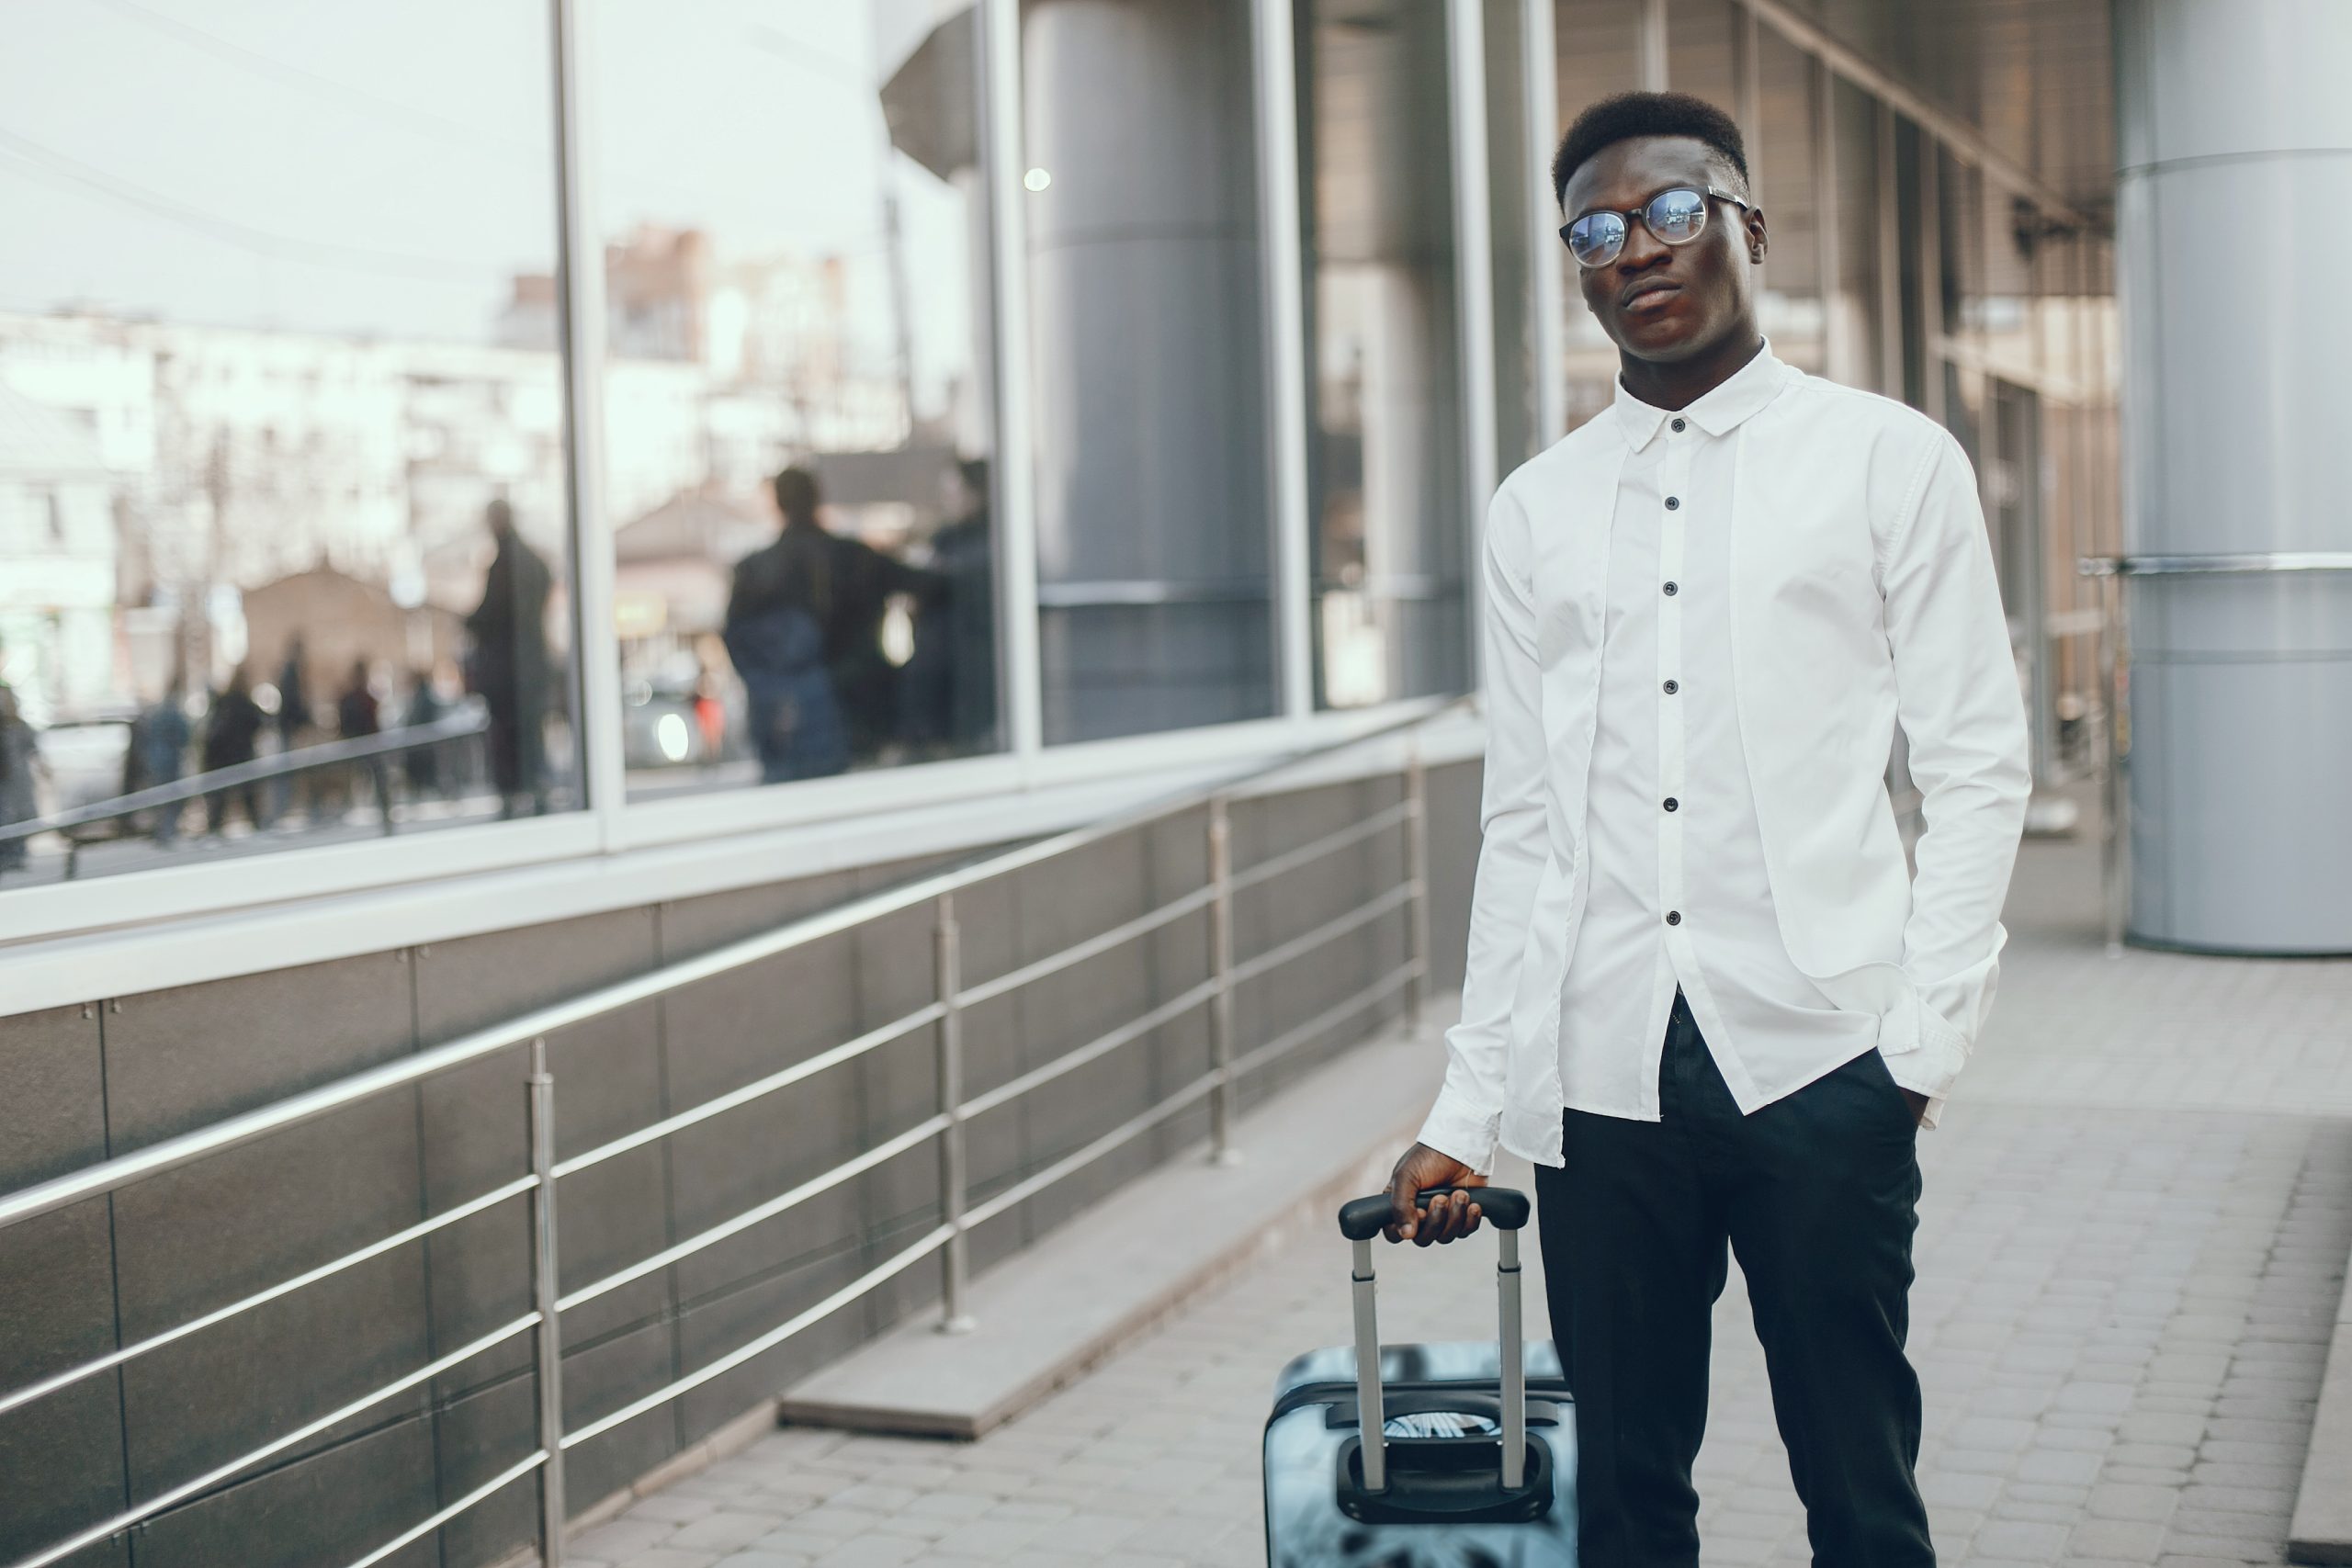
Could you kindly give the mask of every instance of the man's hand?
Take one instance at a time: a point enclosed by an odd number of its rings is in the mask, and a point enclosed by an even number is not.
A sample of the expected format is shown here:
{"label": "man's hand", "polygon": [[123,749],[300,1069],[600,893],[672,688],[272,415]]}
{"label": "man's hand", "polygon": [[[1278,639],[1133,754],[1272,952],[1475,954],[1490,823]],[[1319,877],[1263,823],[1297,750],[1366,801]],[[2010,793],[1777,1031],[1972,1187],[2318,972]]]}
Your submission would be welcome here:
{"label": "man's hand", "polygon": [[1930,1098],[1923,1093],[1897,1086],[1901,1094],[1911,1109],[1916,1125],[1922,1123]]}
{"label": "man's hand", "polygon": [[1466,1191],[1455,1191],[1433,1199],[1425,1213],[1418,1206],[1419,1190],[1442,1186],[1466,1188],[1487,1185],[1487,1179],[1458,1160],[1417,1142],[1398,1158],[1390,1181],[1391,1221],[1383,1233],[1392,1242],[1408,1239],[1421,1247],[1450,1242],[1470,1235],[1476,1228],[1482,1211]]}

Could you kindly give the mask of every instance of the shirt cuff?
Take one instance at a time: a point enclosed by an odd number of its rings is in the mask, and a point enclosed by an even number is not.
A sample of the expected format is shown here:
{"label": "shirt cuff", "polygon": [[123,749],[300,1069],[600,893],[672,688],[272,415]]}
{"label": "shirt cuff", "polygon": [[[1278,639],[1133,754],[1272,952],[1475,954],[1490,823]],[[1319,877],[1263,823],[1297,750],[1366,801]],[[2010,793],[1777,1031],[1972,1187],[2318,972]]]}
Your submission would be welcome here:
{"label": "shirt cuff", "polygon": [[1907,1047],[1897,1042],[1882,1042],[1882,1051],[1891,1076],[1898,1087],[1927,1096],[1928,1103],[1920,1123],[1930,1130],[1938,1124],[1950,1089],[1965,1064],[1970,1046],[1966,1037],[1923,1001],[1914,1010],[1917,1035]]}
{"label": "shirt cuff", "polygon": [[1491,1175],[1499,1132],[1500,1113],[1483,1113],[1462,1105],[1449,1092],[1441,1092],[1415,1140],[1419,1143],[1460,1162],[1480,1175]]}

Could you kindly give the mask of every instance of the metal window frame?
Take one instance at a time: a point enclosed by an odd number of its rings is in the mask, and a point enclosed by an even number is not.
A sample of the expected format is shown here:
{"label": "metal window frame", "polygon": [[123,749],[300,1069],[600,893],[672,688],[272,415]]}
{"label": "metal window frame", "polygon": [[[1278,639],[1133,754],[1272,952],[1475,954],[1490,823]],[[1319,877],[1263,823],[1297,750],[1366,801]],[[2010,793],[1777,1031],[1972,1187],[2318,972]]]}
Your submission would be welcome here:
{"label": "metal window frame", "polygon": [[1484,688],[1484,637],[1479,635],[1484,615],[1483,520],[1497,485],[1494,289],[1484,34],[1484,0],[1449,0],[1446,17],[1458,370],[1462,384],[1463,500],[1459,541],[1463,553],[1464,663],[1475,687]]}
{"label": "metal window frame", "polygon": [[1303,203],[1304,173],[1299,163],[1295,0],[1251,0],[1253,68],[1269,420],[1269,474],[1276,617],[1277,712],[1293,719],[1311,718],[1316,711],[1313,670],[1314,602],[1311,560],[1310,435],[1306,424],[1307,406]]}

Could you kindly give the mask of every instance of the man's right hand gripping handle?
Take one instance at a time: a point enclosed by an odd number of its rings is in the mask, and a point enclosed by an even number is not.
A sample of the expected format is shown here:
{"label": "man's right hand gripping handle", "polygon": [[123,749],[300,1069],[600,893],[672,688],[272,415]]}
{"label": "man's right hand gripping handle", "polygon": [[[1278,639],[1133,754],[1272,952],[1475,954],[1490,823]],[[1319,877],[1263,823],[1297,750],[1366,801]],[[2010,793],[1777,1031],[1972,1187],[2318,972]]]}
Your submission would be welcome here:
{"label": "man's right hand gripping handle", "polygon": [[1417,1142],[1397,1159],[1389,1184],[1391,1217],[1383,1233],[1390,1242],[1410,1239],[1419,1247],[1447,1243],[1471,1235],[1477,1227],[1482,1211],[1466,1190],[1436,1196],[1425,1211],[1418,1207],[1417,1195],[1424,1190],[1440,1187],[1464,1189],[1486,1186],[1487,1179],[1455,1158]]}

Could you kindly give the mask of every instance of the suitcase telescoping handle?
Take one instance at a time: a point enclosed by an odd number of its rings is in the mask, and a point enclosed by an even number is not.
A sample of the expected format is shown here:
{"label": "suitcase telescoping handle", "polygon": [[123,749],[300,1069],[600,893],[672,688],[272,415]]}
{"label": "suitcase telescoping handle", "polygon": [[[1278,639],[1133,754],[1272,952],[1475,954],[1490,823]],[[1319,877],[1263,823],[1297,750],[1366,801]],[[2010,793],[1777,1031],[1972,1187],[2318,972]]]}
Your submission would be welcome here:
{"label": "suitcase telescoping handle", "polygon": [[[1515,1190],[1489,1186],[1466,1189],[1498,1235],[1498,1283],[1501,1427],[1499,1483],[1507,1495],[1523,1484],[1526,1442],[1526,1409],[1518,1234],[1530,1218],[1529,1198]],[[1340,1209],[1340,1229],[1353,1247],[1352,1290],[1356,1345],[1360,1447],[1364,1491],[1376,1494],[1385,1490],[1385,1442],[1372,1244],[1391,1219],[1390,1198],[1385,1193],[1350,1201]],[[1418,1206],[1456,1190],[1449,1186],[1419,1190]]]}

